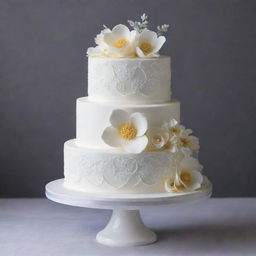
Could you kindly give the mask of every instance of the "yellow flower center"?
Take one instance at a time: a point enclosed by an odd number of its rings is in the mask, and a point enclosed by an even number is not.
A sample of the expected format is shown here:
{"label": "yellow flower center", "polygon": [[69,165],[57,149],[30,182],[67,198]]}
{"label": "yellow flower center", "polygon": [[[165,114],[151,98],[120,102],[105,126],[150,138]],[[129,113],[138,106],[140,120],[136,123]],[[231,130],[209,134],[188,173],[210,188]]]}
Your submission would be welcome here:
{"label": "yellow flower center", "polygon": [[178,135],[180,134],[180,129],[173,127],[174,128],[170,128],[170,133],[177,136]]}
{"label": "yellow flower center", "polygon": [[192,180],[191,174],[187,172],[182,172],[184,173],[181,173],[180,177],[181,181],[185,184],[189,184]]}
{"label": "yellow flower center", "polygon": [[190,147],[191,143],[189,139],[185,138],[180,138],[181,146],[187,148],[185,147]]}
{"label": "yellow flower center", "polygon": [[120,136],[125,139],[127,140],[131,140],[135,138],[137,133],[137,131],[135,127],[129,124],[124,124],[120,127],[119,132]]}
{"label": "yellow flower center", "polygon": [[143,52],[143,53],[147,55],[148,54],[152,52],[153,50],[153,48],[151,44],[146,42],[142,42],[144,43],[141,43],[139,47],[140,47],[140,48]]}
{"label": "yellow flower center", "polygon": [[180,179],[183,183],[184,184],[180,183],[179,185],[174,182],[172,183],[171,184],[173,192],[182,191],[186,190],[185,189],[185,186],[182,184],[189,185],[191,183],[192,179],[191,174],[185,171],[183,171],[180,176]]}
{"label": "yellow flower center", "polygon": [[121,48],[125,46],[128,42],[129,41],[124,38],[120,38],[116,40],[114,44],[114,47],[119,48]]}

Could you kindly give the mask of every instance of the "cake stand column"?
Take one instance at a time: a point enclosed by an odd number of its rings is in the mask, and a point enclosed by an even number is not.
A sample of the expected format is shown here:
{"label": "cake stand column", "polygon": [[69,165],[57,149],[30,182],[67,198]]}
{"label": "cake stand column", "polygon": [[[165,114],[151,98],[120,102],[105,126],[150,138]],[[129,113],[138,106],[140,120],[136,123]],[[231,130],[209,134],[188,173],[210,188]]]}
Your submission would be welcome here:
{"label": "cake stand column", "polygon": [[132,246],[149,244],[155,242],[157,238],[155,233],[146,227],[143,222],[141,218],[139,210],[128,210],[114,209],[111,218],[109,222],[104,229],[97,234],[96,239],[99,243],[110,246]]}

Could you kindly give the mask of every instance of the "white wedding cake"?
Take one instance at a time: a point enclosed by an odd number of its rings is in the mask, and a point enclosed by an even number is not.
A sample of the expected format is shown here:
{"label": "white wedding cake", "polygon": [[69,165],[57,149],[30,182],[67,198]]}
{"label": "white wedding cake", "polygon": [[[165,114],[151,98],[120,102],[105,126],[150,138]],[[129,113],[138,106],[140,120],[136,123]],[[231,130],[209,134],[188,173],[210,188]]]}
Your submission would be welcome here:
{"label": "white wedding cake", "polygon": [[170,56],[159,56],[159,51],[166,39],[162,34],[167,31],[168,25],[157,26],[157,32],[149,31],[147,17],[144,13],[140,22],[128,21],[133,30],[124,25],[117,25],[112,30],[106,27],[101,32],[95,39],[97,46],[88,49],[88,97],[77,98],[76,107],[76,139],[65,142],[64,147],[64,166],[65,186],[71,189],[94,193],[159,193],[166,192],[170,193],[191,192],[201,188],[206,179],[202,174],[202,167],[197,158],[199,147],[199,139],[191,135],[192,131],[180,124],[180,102],[171,98],[171,79]]}

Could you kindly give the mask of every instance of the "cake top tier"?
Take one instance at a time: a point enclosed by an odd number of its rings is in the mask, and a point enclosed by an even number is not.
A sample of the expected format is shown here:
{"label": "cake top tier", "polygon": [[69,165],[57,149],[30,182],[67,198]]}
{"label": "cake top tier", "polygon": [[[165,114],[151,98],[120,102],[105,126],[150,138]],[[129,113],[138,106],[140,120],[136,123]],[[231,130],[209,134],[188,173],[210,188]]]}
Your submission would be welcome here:
{"label": "cake top tier", "polygon": [[162,56],[158,58],[116,58],[94,57],[89,57],[88,66],[88,96],[91,101],[130,104],[152,104],[170,101],[171,95],[171,84],[170,57]]}
{"label": "cake top tier", "polygon": [[156,58],[160,56],[159,51],[167,39],[162,35],[162,34],[168,30],[169,25],[165,24],[157,27],[157,32],[148,29],[149,22],[145,13],[141,17],[141,21],[134,21],[128,20],[129,25],[133,28],[130,31],[127,26],[120,24],[115,26],[112,30],[104,25],[104,29],[97,35],[95,39],[96,47],[92,47],[88,48],[87,52],[88,56],[94,57],[121,58]]}

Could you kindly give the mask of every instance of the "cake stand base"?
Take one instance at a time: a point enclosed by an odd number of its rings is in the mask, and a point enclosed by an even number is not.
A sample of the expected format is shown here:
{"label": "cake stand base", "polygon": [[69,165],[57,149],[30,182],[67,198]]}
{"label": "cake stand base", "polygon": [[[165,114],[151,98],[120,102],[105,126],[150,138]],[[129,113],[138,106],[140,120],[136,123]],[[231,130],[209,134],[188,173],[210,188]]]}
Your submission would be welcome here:
{"label": "cake stand base", "polygon": [[99,243],[110,246],[133,246],[144,245],[149,244],[155,242],[157,238],[155,233],[146,227],[142,221],[139,210],[121,210],[115,209],[113,212],[110,220],[106,227],[101,231],[97,234],[96,239]]}
{"label": "cake stand base", "polygon": [[212,186],[210,182],[206,179],[201,189],[191,193],[165,193],[143,194],[96,194],[83,192],[69,189],[64,186],[64,179],[60,179],[51,182],[46,185],[46,195],[48,199],[60,203],[75,206],[103,209],[112,209],[113,211],[111,219],[104,229],[97,234],[96,238],[97,242],[105,245],[119,247],[144,245],[152,243],[157,240],[156,234],[145,226],[140,216],[139,209],[156,207],[171,206],[200,201],[211,196]]}

